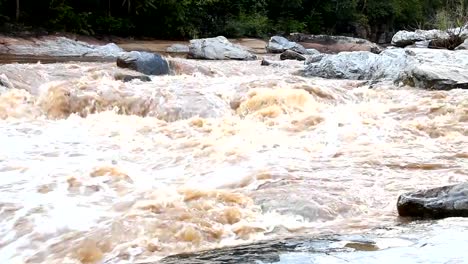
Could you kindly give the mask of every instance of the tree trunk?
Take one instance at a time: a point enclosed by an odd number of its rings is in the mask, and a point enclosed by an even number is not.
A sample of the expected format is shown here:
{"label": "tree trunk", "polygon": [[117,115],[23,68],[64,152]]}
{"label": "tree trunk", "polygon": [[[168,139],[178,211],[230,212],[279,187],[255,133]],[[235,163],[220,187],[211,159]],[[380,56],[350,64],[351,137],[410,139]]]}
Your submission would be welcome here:
{"label": "tree trunk", "polygon": [[16,17],[16,22],[20,21],[19,20],[20,14],[20,0],[16,0],[16,14],[15,19]]}

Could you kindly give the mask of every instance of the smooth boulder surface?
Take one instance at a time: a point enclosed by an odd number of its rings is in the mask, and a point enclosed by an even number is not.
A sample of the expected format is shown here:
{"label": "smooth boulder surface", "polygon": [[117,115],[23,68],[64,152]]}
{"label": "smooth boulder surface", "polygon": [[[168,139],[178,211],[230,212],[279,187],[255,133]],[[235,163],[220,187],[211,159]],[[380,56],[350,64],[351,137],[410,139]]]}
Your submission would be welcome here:
{"label": "smooth boulder surface", "polygon": [[289,38],[290,40],[300,44],[307,49],[315,49],[322,53],[336,53],[350,51],[366,51],[378,54],[378,53],[382,52],[382,48],[378,45],[374,43],[364,39],[342,36],[316,35],[310,35],[298,33],[292,34]]}
{"label": "smooth boulder surface", "polygon": [[301,45],[295,42],[292,42],[285,38],[280,36],[274,36],[270,38],[270,39],[267,46],[266,45],[267,52],[272,53],[282,53],[288,50],[291,50],[298,53],[303,54],[307,54],[310,52]]}
{"label": "smooth boulder surface", "polygon": [[214,38],[196,39],[190,41],[188,58],[196,59],[217,60],[254,60],[258,57],[248,51],[242,46],[233,44],[226,39],[224,36],[219,36]]}
{"label": "smooth boulder surface", "polygon": [[303,73],[306,76],[318,77],[334,79],[370,80],[381,79],[393,80],[397,79],[402,69],[406,68],[407,58],[406,60],[407,54],[401,50],[386,50],[380,54],[376,54],[369,52],[362,51],[356,52],[342,52],[338,54],[330,55],[326,55],[322,57],[315,57],[308,60],[309,63],[306,67]]}
{"label": "smooth boulder surface", "polygon": [[118,67],[131,69],[147,75],[164,75],[169,74],[169,65],[167,61],[162,57],[158,54],[150,53],[146,52],[132,51],[123,54],[117,58],[117,64]]}
{"label": "smooth boulder surface", "polygon": [[293,60],[304,61],[307,59],[304,56],[294,51],[290,50],[287,50],[281,54],[280,57],[281,60]]}
{"label": "smooth boulder surface", "polygon": [[398,198],[397,206],[399,215],[405,217],[420,217],[424,218],[437,219],[449,217],[468,217],[468,183],[459,184],[435,188],[426,190],[422,190],[403,194]]}

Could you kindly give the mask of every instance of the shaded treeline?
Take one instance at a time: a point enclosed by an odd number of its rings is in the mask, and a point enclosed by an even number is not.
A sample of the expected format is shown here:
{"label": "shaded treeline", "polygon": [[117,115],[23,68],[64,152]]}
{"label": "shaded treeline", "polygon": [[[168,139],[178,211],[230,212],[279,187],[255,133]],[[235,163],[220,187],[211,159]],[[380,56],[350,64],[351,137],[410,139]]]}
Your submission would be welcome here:
{"label": "shaded treeline", "polygon": [[223,35],[230,37],[261,37],[273,34],[286,34],[292,32],[335,34],[350,34],[377,40],[381,34],[404,28],[429,28],[441,23],[440,14],[449,7],[449,11],[444,13],[450,15],[454,8],[464,8],[465,0],[0,0],[0,23],[17,23],[28,26],[41,27],[55,31],[64,31],[83,34],[110,34],[124,36],[142,36],[164,38],[190,38]]}

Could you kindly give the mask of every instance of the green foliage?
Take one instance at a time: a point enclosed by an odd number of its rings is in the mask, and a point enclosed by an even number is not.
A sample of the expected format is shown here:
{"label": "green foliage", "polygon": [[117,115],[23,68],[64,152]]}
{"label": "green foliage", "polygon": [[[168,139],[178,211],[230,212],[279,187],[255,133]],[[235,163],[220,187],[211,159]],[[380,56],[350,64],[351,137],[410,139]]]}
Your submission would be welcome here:
{"label": "green foliage", "polygon": [[468,16],[468,0],[298,0],[20,0],[20,10],[16,6],[16,0],[0,0],[0,22],[15,21],[17,10],[20,15],[18,22],[27,26],[47,27],[52,30],[73,32],[83,34],[114,34],[124,36],[148,36],[162,38],[193,38],[223,35],[230,37],[264,37],[275,34],[287,34],[293,32],[300,32],[318,34],[356,34],[356,30],[372,31],[374,37],[379,38],[375,33],[406,28],[430,28],[437,27],[443,29],[464,25]]}

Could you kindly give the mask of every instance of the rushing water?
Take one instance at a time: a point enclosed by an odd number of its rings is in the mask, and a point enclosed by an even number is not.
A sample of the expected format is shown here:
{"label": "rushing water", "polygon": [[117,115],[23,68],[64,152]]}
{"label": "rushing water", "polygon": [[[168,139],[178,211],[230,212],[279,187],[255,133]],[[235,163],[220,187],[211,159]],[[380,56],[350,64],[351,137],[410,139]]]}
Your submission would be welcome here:
{"label": "rushing water", "polygon": [[399,88],[383,83],[371,87],[362,81],[326,80],[300,77],[295,73],[304,66],[299,62],[282,62],[279,66],[261,67],[259,62],[230,62],[194,62],[201,71],[153,78],[151,82],[134,81],[125,83],[113,78],[118,70],[113,63],[83,62],[47,64],[9,64],[0,66],[0,133],[0,263],[147,263],[171,254],[242,244],[267,239],[304,235],[358,233],[381,226],[394,226],[399,223],[395,207],[396,199],[402,192],[466,181],[468,174],[468,90],[426,91],[405,87]]}

